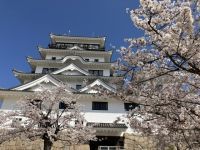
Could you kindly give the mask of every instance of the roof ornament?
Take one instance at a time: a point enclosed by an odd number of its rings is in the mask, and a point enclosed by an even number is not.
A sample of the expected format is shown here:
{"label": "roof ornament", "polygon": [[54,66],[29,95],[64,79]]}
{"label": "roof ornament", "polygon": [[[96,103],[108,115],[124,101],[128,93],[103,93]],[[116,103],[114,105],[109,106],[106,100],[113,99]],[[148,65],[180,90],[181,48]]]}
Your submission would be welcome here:
{"label": "roof ornament", "polygon": [[45,83],[49,83],[51,81],[49,79],[45,79],[44,81]]}
{"label": "roof ornament", "polygon": [[52,39],[54,36],[54,35],[51,31],[50,36]]}

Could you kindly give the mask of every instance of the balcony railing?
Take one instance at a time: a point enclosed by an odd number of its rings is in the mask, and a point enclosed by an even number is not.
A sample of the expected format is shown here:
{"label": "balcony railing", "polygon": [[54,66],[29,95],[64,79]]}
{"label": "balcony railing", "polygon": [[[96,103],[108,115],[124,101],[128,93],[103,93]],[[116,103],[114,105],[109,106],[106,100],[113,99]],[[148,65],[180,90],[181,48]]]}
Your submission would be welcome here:
{"label": "balcony railing", "polygon": [[98,150],[126,150],[121,146],[100,146],[99,145]]}

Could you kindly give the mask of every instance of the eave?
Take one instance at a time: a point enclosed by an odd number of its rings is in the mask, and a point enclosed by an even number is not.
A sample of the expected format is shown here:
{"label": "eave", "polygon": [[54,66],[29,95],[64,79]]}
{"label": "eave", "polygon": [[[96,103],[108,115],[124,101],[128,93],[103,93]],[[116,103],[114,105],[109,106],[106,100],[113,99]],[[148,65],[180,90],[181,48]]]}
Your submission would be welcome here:
{"label": "eave", "polygon": [[60,35],[50,34],[50,36],[52,43],[73,43],[88,44],[99,44],[101,48],[105,47],[105,39],[107,38],[103,37],[84,37],[74,36]]}
{"label": "eave", "polygon": [[[89,69],[97,69],[95,68],[104,69],[110,69],[112,64],[114,63],[100,62],[87,62],[84,60],[79,56],[66,56],[64,59],[60,60],[44,60],[34,59],[30,57],[27,57],[27,61],[31,66],[32,69],[35,69],[36,66],[42,66],[50,68],[52,67],[53,68],[60,68],[70,64],[73,63],[78,66],[81,67]],[[76,57],[76,59],[73,59],[73,57]],[[65,58],[68,57],[67,59]]]}
{"label": "eave", "polygon": [[[15,97],[14,98],[19,100],[24,96],[30,96],[34,94],[34,92],[32,91],[24,91],[16,90],[4,89],[0,89],[0,98],[4,99],[7,98],[11,98]],[[79,99],[82,100],[83,98],[88,99],[93,99],[95,98],[97,100],[101,100],[102,98],[98,96],[93,95],[95,94],[87,93],[73,93],[77,95],[78,95]],[[118,98],[113,97],[112,99],[119,100]],[[112,98],[108,98],[110,99]]]}
{"label": "eave", "polygon": [[[28,90],[29,92],[29,89],[39,85],[42,83],[50,83],[55,86],[59,86],[58,87],[63,85],[62,81],[61,81],[58,79],[48,74],[45,75],[39,78],[29,82],[23,84],[13,88],[10,90],[20,91],[24,91]],[[70,87],[66,87],[68,91],[72,92],[76,92],[77,90]]]}
{"label": "eave", "polygon": [[[123,80],[123,77],[118,77],[102,76],[97,76],[91,75],[87,76],[83,75],[82,76],[78,75],[58,75],[60,74],[55,75],[51,74],[53,77],[57,78],[62,81],[83,81],[84,79],[89,80],[93,80],[100,79],[107,82],[114,80],[118,80],[119,82]],[[25,82],[23,81],[31,81],[36,79],[45,75],[46,74],[30,73],[24,73],[20,71],[14,70],[13,71],[14,75],[23,83]]]}
{"label": "eave", "polygon": [[112,53],[111,49],[110,51],[94,51],[90,50],[92,51],[85,50],[65,49],[54,49],[46,48],[38,47],[38,49],[43,59],[44,58],[45,58],[47,54],[56,56],[58,55],[62,56],[73,55],[81,56],[80,55],[83,57],[105,57],[106,59],[106,61],[110,61],[111,55],[112,57]]}

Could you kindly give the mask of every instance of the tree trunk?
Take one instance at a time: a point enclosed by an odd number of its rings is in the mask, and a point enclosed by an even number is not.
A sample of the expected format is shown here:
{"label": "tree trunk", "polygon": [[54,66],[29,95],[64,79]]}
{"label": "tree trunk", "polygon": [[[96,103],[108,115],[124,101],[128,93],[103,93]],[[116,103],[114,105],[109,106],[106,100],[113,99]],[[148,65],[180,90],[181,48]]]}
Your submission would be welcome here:
{"label": "tree trunk", "polygon": [[51,150],[53,144],[52,141],[51,142],[48,138],[44,138],[44,149],[42,150]]}

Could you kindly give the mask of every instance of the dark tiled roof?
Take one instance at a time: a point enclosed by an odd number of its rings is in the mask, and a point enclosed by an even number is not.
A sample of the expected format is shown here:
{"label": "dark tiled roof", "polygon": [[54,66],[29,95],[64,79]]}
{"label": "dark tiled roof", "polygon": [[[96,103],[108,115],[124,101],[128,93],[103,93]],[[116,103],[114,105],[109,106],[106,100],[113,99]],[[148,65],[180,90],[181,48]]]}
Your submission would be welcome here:
{"label": "dark tiled roof", "polygon": [[93,126],[95,128],[128,128],[125,124],[121,124],[107,123],[99,123],[89,122],[88,121],[87,126]]}

